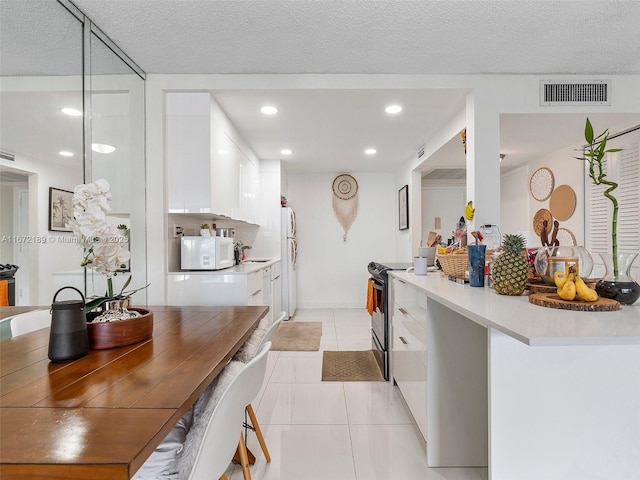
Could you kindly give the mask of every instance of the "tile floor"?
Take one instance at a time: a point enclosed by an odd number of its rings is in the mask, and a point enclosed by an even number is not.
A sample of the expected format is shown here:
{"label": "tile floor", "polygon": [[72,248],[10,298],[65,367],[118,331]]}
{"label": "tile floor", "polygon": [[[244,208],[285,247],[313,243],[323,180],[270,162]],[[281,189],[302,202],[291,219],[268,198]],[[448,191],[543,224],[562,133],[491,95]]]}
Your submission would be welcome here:
{"label": "tile floor", "polygon": [[[487,480],[487,468],[427,468],[423,440],[397,389],[388,382],[321,382],[322,350],[365,350],[371,348],[369,327],[370,319],[365,309],[326,309],[322,310],[298,310],[290,321],[321,321],[323,330],[319,352],[270,352],[265,382],[258,398],[253,404],[272,458],[271,464],[266,462],[254,433],[249,433],[248,445],[257,458],[251,469],[252,480]],[[231,480],[242,480],[242,473],[239,466],[231,465],[227,473]]]}

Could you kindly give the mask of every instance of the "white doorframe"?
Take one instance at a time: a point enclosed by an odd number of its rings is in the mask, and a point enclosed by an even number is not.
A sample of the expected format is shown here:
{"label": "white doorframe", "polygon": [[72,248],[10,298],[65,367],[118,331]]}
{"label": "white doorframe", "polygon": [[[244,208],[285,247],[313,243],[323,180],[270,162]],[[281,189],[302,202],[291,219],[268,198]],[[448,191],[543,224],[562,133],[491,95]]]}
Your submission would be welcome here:
{"label": "white doorframe", "polygon": [[[29,244],[25,242],[14,242],[13,253],[14,264],[20,267],[16,276],[15,293],[16,291],[15,305],[29,305],[30,291],[28,278],[29,266]],[[29,189],[24,187],[16,187],[13,194],[14,220],[13,230],[15,236],[22,236],[26,237],[29,233]]]}

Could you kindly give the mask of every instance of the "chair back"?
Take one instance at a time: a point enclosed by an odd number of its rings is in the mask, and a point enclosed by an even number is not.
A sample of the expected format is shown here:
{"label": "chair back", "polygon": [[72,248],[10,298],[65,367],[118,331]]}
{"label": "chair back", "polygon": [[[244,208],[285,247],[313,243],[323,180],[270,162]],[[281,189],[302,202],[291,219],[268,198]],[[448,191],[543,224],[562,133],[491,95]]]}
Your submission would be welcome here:
{"label": "chair back", "polygon": [[279,325],[284,319],[286,316],[286,312],[282,311],[274,321],[273,323],[265,333],[259,345],[258,346],[256,351],[260,351],[263,345],[267,342],[271,342],[272,339]]}
{"label": "chair back", "polygon": [[45,328],[51,325],[51,312],[47,309],[45,310],[37,310],[20,314],[17,315],[10,319],[11,336],[14,337],[31,332],[36,330]]}
{"label": "chair back", "polygon": [[208,480],[220,478],[229,465],[238,445],[244,419],[245,406],[253,399],[250,394],[255,389],[254,385],[258,382],[262,383],[266,369],[267,355],[272,343],[267,342],[251,361],[249,361],[227,387],[217,403],[209,420],[192,469],[189,476],[189,480]]}

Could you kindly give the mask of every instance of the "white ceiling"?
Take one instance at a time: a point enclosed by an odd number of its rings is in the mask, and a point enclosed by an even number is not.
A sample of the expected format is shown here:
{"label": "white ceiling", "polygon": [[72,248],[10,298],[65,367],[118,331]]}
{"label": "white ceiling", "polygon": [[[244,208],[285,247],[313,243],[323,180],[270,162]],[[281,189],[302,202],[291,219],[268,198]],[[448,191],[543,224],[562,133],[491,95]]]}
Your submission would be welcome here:
{"label": "white ceiling", "polygon": [[[450,0],[426,1],[320,0],[71,0],[149,74],[476,74],[640,74],[640,2],[633,0],[604,1]],[[214,90],[214,96],[260,158],[282,158],[289,172],[391,171],[416,153],[421,144],[464,107],[465,90],[448,89],[382,90],[360,89],[345,90],[313,89],[285,90]],[[36,36],[57,38],[51,45],[61,45],[55,25],[66,31],[72,27],[30,14],[37,4],[51,4],[52,0],[0,0],[3,17],[12,19],[10,29],[4,27],[2,64],[4,74],[15,73],[32,65],[42,66],[42,72],[55,72],[60,64],[53,49],[30,49],[23,46]],[[507,155],[503,165],[510,167],[581,140],[584,115],[509,115],[509,122],[501,121],[501,147]],[[464,164],[463,152],[456,137],[432,159],[434,163]],[[639,115],[608,117],[601,123],[612,128],[640,123]],[[267,118],[257,111],[266,101],[280,107],[279,115]],[[392,118],[382,110],[391,103],[401,103],[406,110]],[[362,151],[369,146],[378,149],[375,157],[366,157]],[[288,159],[278,153],[286,146],[295,152]],[[22,48],[9,50],[8,35]]]}

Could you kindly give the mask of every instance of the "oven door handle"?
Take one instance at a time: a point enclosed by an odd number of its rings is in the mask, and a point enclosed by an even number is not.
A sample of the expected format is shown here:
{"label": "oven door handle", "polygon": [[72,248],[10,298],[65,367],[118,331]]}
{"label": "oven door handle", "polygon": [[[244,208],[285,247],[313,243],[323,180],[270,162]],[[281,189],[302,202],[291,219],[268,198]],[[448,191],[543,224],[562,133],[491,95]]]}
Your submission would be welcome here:
{"label": "oven door handle", "polygon": [[374,289],[381,291],[383,291],[383,285],[379,284],[378,283],[374,281],[373,284]]}

